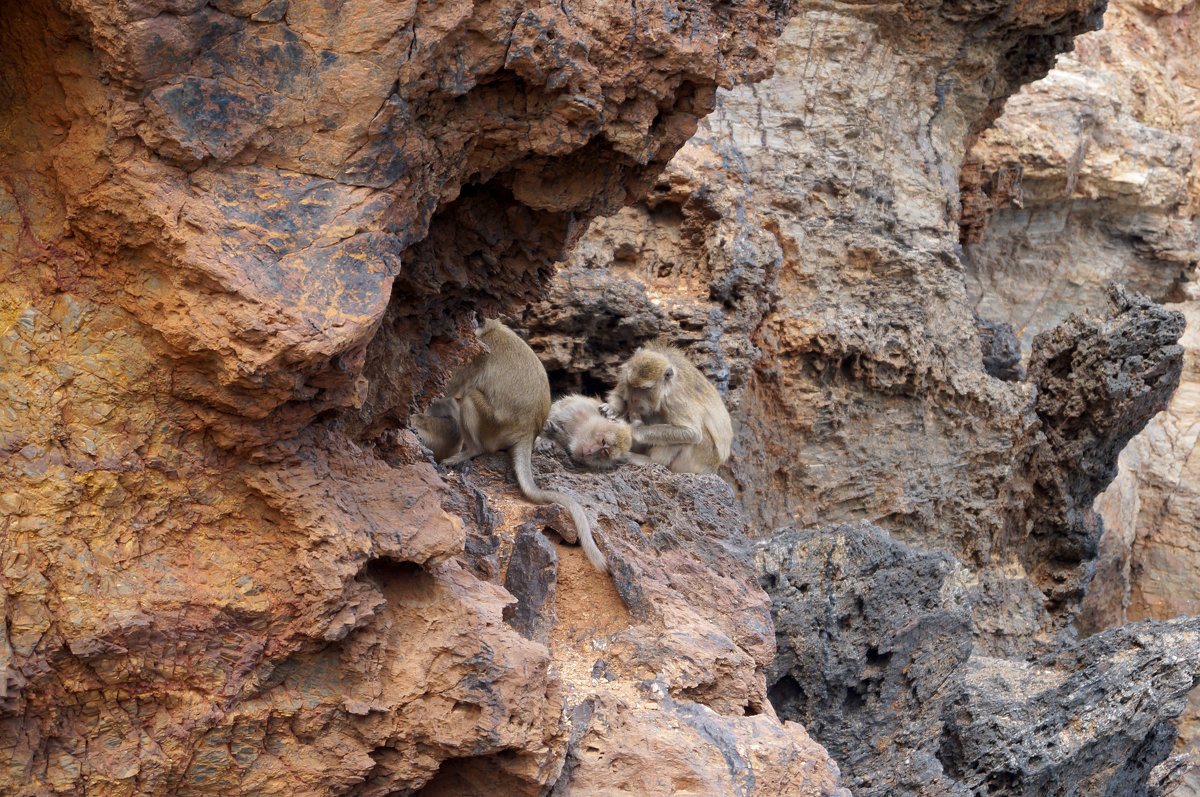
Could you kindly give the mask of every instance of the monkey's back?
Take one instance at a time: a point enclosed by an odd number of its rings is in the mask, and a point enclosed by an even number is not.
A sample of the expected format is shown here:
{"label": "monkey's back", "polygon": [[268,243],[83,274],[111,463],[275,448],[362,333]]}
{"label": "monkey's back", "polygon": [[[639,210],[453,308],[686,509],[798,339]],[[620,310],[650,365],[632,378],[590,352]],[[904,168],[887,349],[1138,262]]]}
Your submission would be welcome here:
{"label": "monkey's back", "polygon": [[502,450],[523,439],[532,441],[542,429],[549,412],[551,403],[549,382],[544,368],[533,351],[517,334],[496,320],[488,320],[481,326],[479,338],[490,350],[477,359],[478,368],[473,382],[488,401],[492,414],[493,430],[484,430],[486,438],[493,433],[499,436],[484,441],[491,450]]}
{"label": "monkey's back", "polygon": [[702,402],[703,410],[700,424],[705,433],[703,442],[698,446],[702,461],[715,463],[713,469],[728,459],[731,451],[732,434],[732,421],[724,402],[716,388],[679,348],[666,342],[654,341],[644,347],[667,358],[685,383],[685,389]]}

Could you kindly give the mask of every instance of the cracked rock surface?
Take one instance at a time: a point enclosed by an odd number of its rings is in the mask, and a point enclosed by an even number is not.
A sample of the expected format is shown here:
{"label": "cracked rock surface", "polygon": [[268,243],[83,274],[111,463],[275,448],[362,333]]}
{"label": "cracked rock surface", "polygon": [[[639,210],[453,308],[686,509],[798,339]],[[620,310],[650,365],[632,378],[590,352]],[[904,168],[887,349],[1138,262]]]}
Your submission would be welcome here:
{"label": "cracked rock surface", "polygon": [[856,795],[1126,795],[1166,793],[1183,771],[1168,757],[1177,732],[1170,721],[1184,709],[1188,693],[1200,680],[1200,618],[1138,623],[1103,632],[1034,661],[989,656],[971,649],[972,580],[961,564],[945,554],[925,552],[899,542],[882,529],[865,524],[780,533],[756,547],[762,583],[772,597],[780,653],[768,674],[773,701],[782,717],[802,721],[842,765],[847,784]]}

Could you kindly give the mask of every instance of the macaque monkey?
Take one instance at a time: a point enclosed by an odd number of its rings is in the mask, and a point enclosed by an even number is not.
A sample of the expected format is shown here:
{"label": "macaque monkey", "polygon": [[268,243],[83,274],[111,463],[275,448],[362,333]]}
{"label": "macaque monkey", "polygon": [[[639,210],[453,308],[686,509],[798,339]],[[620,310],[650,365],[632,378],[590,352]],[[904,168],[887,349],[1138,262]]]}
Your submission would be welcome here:
{"label": "macaque monkey", "polygon": [[679,349],[663,343],[651,343],[637,350],[621,368],[618,385],[608,394],[607,401],[614,411],[633,422],[634,451],[646,455],[649,459],[682,473],[713,473],[729,457],[732,438],[731,419],[717,390],[688,360]]}
{"label": "macaque monkey", "polygon": [[552,403],[542,436],[560,445],[576,463],[593,470],[610,470],[631,459],[632,433],[629,423],[617,418],[609,406],[594,398],[573,393]]}
{"label": "macaque monkey", "polygon": [[521,492],[534,503],[558,503],[568,510],[576,527],[580,543],[587,557],[597,570],[608,572],[605,557],[595,544],[584,510],[577,501],[564,493],[541,489],[534,480],[531,465],[532,444],[545,424],[551,405],[549,382],[544,368],[530,347],[510,329],[495,320],[487,320],[476,333],[488,350],[454,372],[447,386],[446,397],[434,402],[428,413],[414,417],[414,425],[423,442],[434,452],[435,458],[449,465],[459,464],[481,454],[508,450]]}
{"label": "macaque monkey", "polygon": [[441,461],[459,452],[462,446],[462,437],[460,425],[460,404],[457,399],[443,397],[435,400],[424,414],[413,416],[413,423],[421,439],[433,452],[435,459]]}

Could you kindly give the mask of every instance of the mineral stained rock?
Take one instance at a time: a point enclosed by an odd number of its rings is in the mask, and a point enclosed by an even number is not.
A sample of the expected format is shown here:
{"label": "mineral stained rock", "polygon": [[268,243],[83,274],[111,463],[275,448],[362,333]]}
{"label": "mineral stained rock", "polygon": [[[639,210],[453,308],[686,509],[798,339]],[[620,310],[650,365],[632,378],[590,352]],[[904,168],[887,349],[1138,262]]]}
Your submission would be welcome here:
{"label": "mineral stained rock", "polygon": [[[679,475],[657,466],[646,469],[627,467],[601,475],[573,471],[565,454],[534,456],[534,469],[544,485],[582,497],[594,521],[593,530],[612,570],[611,576],[596,572],[577,547],[562,544],[576,536],[567,512],[554,507],[534,508],[518,496],[505,456],[480,457],[464,470],[446,474],[449,486],[491,497],[491,515],[468,534],[496,539],[500,544],[468,545],[463,560],[476,572],[505,571],[505,583],[519,600],[509,622],[518,629],[527,623],[521,602],[546,605],[531,635],[547,638],[551,667],[565,690],[567,740],[551,743],[563,769],[550,793],[568,795],[772,794],[786,786],[787,794],[849,796],[839,785],[839,768],[799,724],[779,722],[767,699],[764,671],[776,653],[769,598],[758,586],[750,545],[729,486],[716,476]],[[458,778],[456,789],[437,794],[484,794],[490,781]],[[539,589],[548,570],[553,574],[553,590]]]}
{"label": "mineral stained rock", "polygon": [[1101,633],[1033,662],[972,654],[970,575],[949,555],[920,551],[893,539],[883,530],[864,524],[782,533],[760,543],[757,552],[762,582],[772,597],[780,653],[769,672],[772,698],[782,718],[801,720],[841,763],[848,783],[856,795],[1115,795],[1162,794],[1182,772],[1173,763],[1163,767],[1176,733],[1169,721],[1183,710],[1187,694],[1200,680],[1200,619],[1139,623]]}
{"label": "mineral stained rock", "polygon": [[[636,728],[643,775],[659,764],[664,782],[797,783],[804,794],[837,794],[837,768],[797,725],[781,726],[768,709],[761,670],[774,652],[766,599],[756,586],[728,493],[713,521],[745,563],[737,581],[663,541],[623,574],[627,598],[650,614],[634,623],[607,580],[603,630],[577,621],[567,637],[565,598],[595,606],[559,578],[554,593],[529,589],[521,597],[554,605],[551,628],[504,622],[513,597],[502,585],[512,536],[486,495],[438,472],[411,433],[395,429],[471,350],[468,309],[494,310],[540,291],[561,252],[596,214],[643,190],[712,104],[716,88],[767,74],[785,9],[762,3],[599,5],[277,0],[35,0],[0,5],[0,526],[0,792],[19,795],[129,795],[532,794],[574,789],[624,755],[622,737],[572,747],[591,728]],[[694,607],[676,624],[669,581],[692,580],[695,606],[727,605],[722,634]],[[597,720],[590,725],[571,712],[594,698]],[[611,662],[603,647],[622,633],[630,639]],[[564,657],[586,650],[586,665],[564,672]],[[648,747],[688,765],[673,773]],[[642,637],[670,622],[674,636]],[[683,722],[694,731],[665,738]]]}

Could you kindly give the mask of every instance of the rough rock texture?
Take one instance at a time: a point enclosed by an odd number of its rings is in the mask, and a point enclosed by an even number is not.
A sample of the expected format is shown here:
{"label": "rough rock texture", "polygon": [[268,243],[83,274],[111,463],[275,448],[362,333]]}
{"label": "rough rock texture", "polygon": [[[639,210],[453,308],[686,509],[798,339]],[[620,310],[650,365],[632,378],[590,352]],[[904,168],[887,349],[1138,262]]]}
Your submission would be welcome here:
{"label": "rough rock texture", "polygon": [[1186,327],[1183,315],[1114,286],[1110,292],[1111,317],[1100,322],[1073,314],[1065,323],[1035,337],[1028,378],[1038,386],[1036,409],[1047,441],[1033,453],[1034,497],[1026,504],[1032,523],[1031,537],[1022,551],[1027,567],[1047,597],[1050,607],[1079,605],[1091,574],[1088,566],[1096,557],[1102,527],[1092,509],[1093,499],[1115,478],[1119,451],[1165,406],[1180,381],[1183,347],[1175,343]]}
{"label": "rough rock texture", "polygon": [[780,653],[769,672],[772,699],[782,717],[801,720],[840,762],[855,795],[1127,795],[1162,793],[1182,772],[1173,762],[1163,767],[1176,733],[1169,721],[1183,709],[1187,693],[1200,679],[1200,619],[1142,623],[1104,632],[1034,662],[972,655],[970,581],[963,567],[945,554],[926,553],[894,540],[884,531],[866,524],[781,533],[757,546],[761,581],[772,597]]}
{"label": "rough rock texture", "polygon": [[[598,575],[556,580],[548,647],[503,622],[513,596],[502,587],[513,526],[501,523],[488,495],[436,471],[411,433],[375,434],[402,421],[470,350],[468,309],[491,310],[535,293],[586,220],[645,187],[712,104],[716,87],[766,74],[784,9],[761,3],[599,5],[277,0],[35,0],[0,4],[0,602],[0,792],[19,795],[513,794],[588,793],[626,753],[668,782],[795,784],[803,794],[836,794],[837,769],[797,725],[781,726],[767,707],[761,670],[774,651],[769,619],[727,490],[674,515],[741,554],[706,552],[718,572],[661,536],[619,575],[637,620]],[[655,506],[680,486],[662,473],[624,497]],[[722,625],[671,597],[675,581],[692,581],[694,606],[726,607]],[[605,723],[636,732],[640,747],[627,751],[620,735],[572,744]],[[566,626],[569,605],[594,606],[602,588],[609,615]],[[564,657],[586,650],[586,667],[567,670]],[[602,701],[593,723],[574,711]]]}
{"label": "rough rock texture", "polygon": [[[849,796],[838,785],[838,768],[797,723],[780,724],[766,698],[764,670],[775,654],[769,599],[757,585],[750,547],[728,485],[715,476],[677,475],[658,467],[647,470],[628,467],[603,475],[573,472],[565,455],[535,455],[534,468],[545,485],[584,497],[601,547],[612,570],[611,576],[596,573],[578,548],[561,545],[562,538],[575,538],[568,514],[556,507],[533,508],[519,497],[505,456],[480,457],[464,470],[445,474],[451,488],[490,499],[487,518],[469,531],[464,560],[476,574],[500,573],[518,601],[545,602],[537,626],[549,645],[551,672],[565,690],[567,739],[547,742],[562,769],[551,794],[668,795],[690,790],[698,794],[773,794],[786,783],[789,794]],[[459,775],[451,794],[475,794],[490,782]],[[520,629],[525,617],[519,603],[510,623]],[[543,532],[552,532],[560,544],[552,545]]]}
{"label": "rough rock texture", "polygon": [[944,773],[938,756],[947,710],[964,692],[964,667],[973,647],[970,604],[966,585],[969,574],[951,557],[943,553],[926,553],[893,540],[886,532],[866,524],[781,533],[757,546],[760,580],[771,597],[779,651],[768,672],[771,701],[781,716],[799,721],[836,756],[855,795],[966,795],[970,793]]}
{"label": "rough rock texture", "polygon": [[[1171,618],[1179,614],[1200,615],[1200,478],[1200,462],[1194,454],[1200,429],[1200,302],[1192,299],[1178,306],[1187,317],[1188,328],[1181,342],[1187,350],[1181,383],[1166,411],[1158,415],[1121,453],[1118,475],[1107,491],[1096,500],[1096,509],[1105,523],[1097,575],[1085,601],[1079,626],[1089,633],[1130,620]],[[1180,750],[1200,757],[1200,691],[1195,692],[1180,722]],[[1191,772],[1177,797],[1200,795],[1200,773]]]}
{"label": "rough rock texture", "polygon": [[1080,309],[1093,310],[1103,305],[1106,283],[1115,279],[1156,299],[1178,298],[1176,288],[1200,259],[1200,227],[1196,225],[1200,194],[1200,113],[1195,98],[1200,89],[1200,30],[1195,3],[1178,0],[1112,0],[1105,15],[1104,29],[1078,38],[1074,52],[1061,57],[1047,77],[1024,88],[1011,99],[994,127],[983,134],[968,153],[963,169],[963,238],[966,248],[968,294],[979,315],[1011,323],[1027,349],[1034,336]]}
{"label": "rough rock texture", "polygon": [[[1047,78],[1023,89],[970,151],[963,178],[968,288],[980,313],[1012,322],[1025,344],[1078,307],[1099,307],[1111,279],[1175,304],[1189,319],[1184,342],[1190,352],[1180,386],[1166,412],[1155,418],[1121,455],[1119,476],[1095,504],[1105,526],[1097,566],[1077,625],[1087,634],[1131,620],[1200,614],[1200,557],[1195,518],[1200,479],[1192,463],[1195,440],[1195,327],[1200,321],[1192,286],[1178,283],[1193,279],[1200,254],[1200,104],[1200,19],[1195,2],[1113,0],[1106,11],[1104,29],[1078,38],[1074,53],[1062,57]],[[1200,696],[1181,719],[1180,749],[1200,754]],[[1200,777],[1194,773],[1177,795],[1200,795]]]}
{"label": "rough rock texture", "polygon": [[[1013,340],[989,333],[1004,327],[971,313],[958,254],[958,165],[969,138],[1013,86],[1049,65],[1054,35],[1095,22],[1091,6],[1058,11],[1029,7],[985,24],[968,9],[943,7],[927,21],[940,32],[927,37],[877,18],[866,7],[801,6],[783,39],[775,78],[727,93],[642,202],[594,224],[552,286],[550,296],[519,317],[559,389],[600,389],[612,382],[617,364],[639,343],[660,333],[683,345],[724,394],[735,414],[734,456],[724,472],[738,491],[756,537],[785,525],[806,527],[867,518],[918,547],[946,550],[967,563],[985,585],[975,620],[981,644],[996,653],[1028,652],[1051,641],[1069,624],[1088,578],[1098,525],[1083,533],[1086,510],[1103,480],[1069,478],[1048,507],[1042,492],[1067,456],[1089,450],[1082,468],[1108,474],[1121,442],[1159,409],[1173,385],[1180,355],[1169,338],[1178,325],[1139,300],[1105,305],[1060,334],[1075,340],[1079,361],[1067,367],[1083,406],[1048,409],[1034,398],[1039,379],[1057,380],[1052,367],[1019,382]],[[1071,537],[1047,563],[1047,541],[1064,533]],[[1104,384],[1110,374],[1127,373],[1128,386]],[[1136,332],[1127,351],[1118,336]]]}

